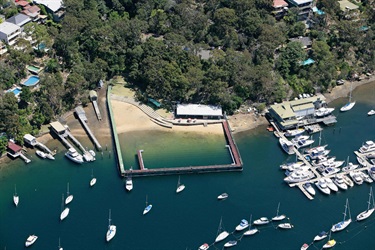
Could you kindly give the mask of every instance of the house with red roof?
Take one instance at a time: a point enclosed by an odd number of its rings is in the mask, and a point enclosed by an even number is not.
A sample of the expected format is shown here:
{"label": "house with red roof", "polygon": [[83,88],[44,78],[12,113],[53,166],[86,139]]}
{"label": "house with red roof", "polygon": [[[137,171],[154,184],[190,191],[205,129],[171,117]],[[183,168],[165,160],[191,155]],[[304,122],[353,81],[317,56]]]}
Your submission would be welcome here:
{"label": "house with red roof", "polygon": [[21,152],[22,148],[22,147],[18,145],[11,141],[8,141],[8,145],[7,145],[9,152],[10,153],[12,154],[10,155],[16,155]]}
{"label": "house with red roof", "polygon": [[276,19],[280,19],[287,13],[288,7],[288,3],[283,0],[273,0],[273,10],[272,12]]}

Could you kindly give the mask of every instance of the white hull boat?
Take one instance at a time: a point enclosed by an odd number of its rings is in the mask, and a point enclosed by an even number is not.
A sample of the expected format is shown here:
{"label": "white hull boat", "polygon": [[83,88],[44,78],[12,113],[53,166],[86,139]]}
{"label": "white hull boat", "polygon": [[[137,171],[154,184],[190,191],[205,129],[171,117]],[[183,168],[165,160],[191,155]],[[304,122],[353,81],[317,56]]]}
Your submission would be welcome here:
{"label": "white hull boat", "polygon": [[336,245],[336,241],[332,239],[333,240],[329,240],[324,246],[323,244],[323,249],[328,249],[334,247]]}
{"label": "white hull boat", "polygon": [[[346,202],[344,214],[344,217],[342,221],[332,226],[331,230],[332,232],[336,232],[344,230],[352,221],[351,219],[351,215],[350,211],[349,202],[347,198]],[[346,219],[347,211],[349,214],[349,219],[345,220]]]}
{"label": "white hull boat", "polygon": [[228,232],[224,230],[222,223],[222,219],[221,217],[220,223],[218,229],[217,236],[215,240],[215,243],[219,242],[225,239],[229,236],[229,233]]}
{"label": "white hull boat", "polygon": [[181,192],[185,189],[185,185],[180,183],[180,175],[178,181],[176,192],[176,193],[180,193]]}
{"label": "white hull boat", "polygon": [[317,109],[314,114],[315,114],[316,117],[322,117],[330,115],[335,109],[336,108],[330,108],[322,107],[318,109]]}
{"label": "white hull boat", "polygon": [[260,231],[256,228],[251,228],[252,216],[251,214],[249,224],[249,229],[246,231],[245,231],[243,235],[248,236],[256,234],[256,233]]}
{"label": "white hull boat", "polygon": [[260,219],[256,220],[255,220],[253,224],[256,225],[264,225],[269,223],[270,222],[268,218],[266,217],[261,217]]}
{"label": "white hull boat", "polygon": [[342,176],[345,183],[346,183],[348,187],[353,187],[354,185],[353,181],[348,177],[348,176],[344,175]]}
{"label": "white hull boat", "polygon": [[38,236],[34,235],[30,235],[27,239],[25,243],[25,246],[28,247],[34,244],[37,239],[38,239]]}
{"label": "white hull boat", "polygon": [[16,184],[15,186],[15,192],[13,196],[13,201],[16,207],[18,206],[19,202],[19,197],[16,190]]}
{"label": "white hull boat", "polygon": [[375,151],[375,142],[370,140],[368,141],[367,141],[359,148],[359,152],[363,154],[368,153],[374,151]]}
{"label": "white hull boat", "polygon": [[304,148],[302,147],[307,147],[313,144],[314,142],[314,140],[310,139],[306,140],[300,140],[295,144],[294,145],[297,149]]}
{"label": "white hull boat", "polygon": [[284,170],[288,170],[293,169],[297,167],[300,167],[304,165],[304,162],[302,161],[298,161],[300,162],[293,162],[280,165],[280,168]]}
{"label": "white hull boat", "polygon": [[69,214],[70,210],[69,208],[65,208],[61,213],[60,218],[61,221],[65,219]]}
{"label": "white hull boat", "polygon": [[337,187],[338,187],[343,190],[347,190],[348,188],[347,184],[345,183],[342,175],[341,174],[337,174],[333,179],[333,181]]}
{"label": "white hull boat", "polygon": [[93,170],[92,168],[91,180],[90,181],[90,185],[91,187],[95,185],[97,180],[96,179],[93,174]]}
{"label": "white hull boat", "polygon": [[84,162],[83,157],[82,155],[77,152],[74,148],[69,148],[68,152],[65,153],[65,156],[71,160],[76,163],[81,164]]}
{"label": "white hull boat", "polygon": [[309,171],[293,171],[290,175],[284,178],[284,181],[288,183],[294,183],[304,181],[311,179],[315,176],[313,172]]}
{"label": "white hull boat", "polygon": [[218,200],[222,200],[228,198],[228,194],[227,193],[224,193],[220,194],[217,198]]}
{"label": "white hull boat", "polygon": [[310,195],[315,196],[316,192],[311,183],[309,182],[307,182],[303,184],[303,187]]}
{"label": "white hull boat", "polygon": [[108,219],[109,223],[108,228],[106,235],[106,241],[108,242],[116,235],[116,231],[117,229],[115,225],[111,225],[111,210],[109,210],[109,221]]}
{"label": "white hull boat", "polygon": [[290,155],[295,154],[294,149],[294,145],[290,141],[283,138],[279,138],[279,141],[280,145],[284,151],[285,152]]}
{"label": "white hull boat", "polygon": [[351,171],[353,172],[349,172],[349,175],[355,184],[360,185],[363,183],[363,180],[360,173],[356,171]]}
{"label": "white hull boat", "polygon": [[370,187],[369,197],[367,210],[364,211],[357,215],[356,219],[357,221],[361,221],[366,219],[371,216],[375,209],[375,205],[373,196],[372,187]]}
{"label": "white hull boat", "polygon": [[370,176],[365,173],[360,171],[359,173],[361,176],[363,180],[364,181],[371,184],[372,183],[373,183],[372,177],[371,179]]}
{"label": "white hull boat", "polygon": [[51,160],[55,160],[55,158],[51,153],[47,153],[49,154],[46,154],[46,158],[50,159]]}
{"label": "white hull boat", "polygon": [[315,183],[316,187],[323,193],[329,195],[331,192],[327,185],[327,184],[324,178],[322,178],[317,182]]}
{"label": "white hull boat", "polygon": [[322,156],[327,156],[330,152],[330,150],[326,150],[320,151],[317,150],[313,151],[306,156],[307,159],[310,160],[315,160]]}
{"label": "white hull boat", "polygon": [[239,225],[236,226],[235,230],[237,231],[241,231],[247,228],[249,225],[248,221],[244,219],[242,219]]}
{"label": "white hull boat", "polygon": [[314,237],[314,241],[318,241],[322,240],[328,236],[328,233],[324,231],[321,232],[317,235]]}
{"label": "white hull boat", "polygon": [[369,116],[375,115],[375,110],[371,110],[366,114]]}
{"label": "white hull boat", "polygon": [[35,150],[37,151],[35,152],[40,158],[45,159],[46,157],[46,153],[39,150]]}
{"label": "white hull boat", "polygon": [[325,180],[327,184],[328,188],[335,192],[339,191],[338,190],[338,188],[333,182],[330,178],[326,177]]}
{"label": "white hull boat", "polygon": [[304,243],[301,247],[300,249],[303,250],[307,250],[309,247],[310,246],[306,243]]}
{"label": "white hull boat", "polygon": [[355,100],[354,102],[349,102],[342,107],[341,106],[340,111],[344,112],[347,111],[351,110],[354,106],[356,104]]}
{"label": "white hull boat", "polygon": [[237,245],[237,241],[230,241],[224,244],[225,249],[226,248],[227,248]]}
{"label": "white hull boat", "polygon": [[326,176],[330,176],[335,174],[339,172],[340,170],[340,168],[334,167],[326,167],[322,173],[322,175],[326,177]]}
{"label": "white hull boat", "polygon": [[127,177],[125,185],[125,187],[127,191],[131,191],[133,188],[133,184],[132,179],[129,175],[129,177]]}
{"label": "white hull boat", "polygon": [[297,128],[299,129],[287,130],[286,131],[284,134],[285,137],[294,137],[302,134],[306,131],[305,130],[301,128]]}
{"label": "white hull boat", "polygon": [[146,197],[146,206],[143,212],[143,215],[147,214],[148,213],[149,213],[152,208],[152,204],[148,205],[147,196]]}
{"label": "white hull boat", "polygon": [[281,223],[283,224],[279,224],[278,227],[278,228],[285,229],[292,229],[293,227],[294,226],[290,223]]}
{"label": "white hull boat", "polygon": [[209,249],[209,247],[208,243],[205,243],[201,245],[198,249],[199,250],[205,250]]}
{"label": "white hull boat", "polygon": [[372,167],[368,168],[368,173],[371,178],[375,181],[375,167]]}
{"label": "white hull boat", "polygon": [[69,182],[67,185],[67,198],[65,199],[65,203],[66,205],[70,203],[71,201],[72,203],[73,197],[74,196],[69,193]]}
{"label": "white hull boat", "polygon": [[286,218],[286,215],[282,214],[280,216],[279,213],[280,201],[278,204],[276,216],[272,218],[272,221],[280,221]]}
{"label": "white hull boat", "polygon": [[309,154],[315,151],[316,152],[324,151],[325,149],[328,145],[322,145],[324,146],[319,146],[306,149],[304,151],[305,154]]}
{"label": "white hull boat", "polygon": [[343,173],[344,172],[348,172],[356,169],[360,166],[358,164],[354,164],[350,162],[348,164],[342,168]]}
{"label": "white hull boat", "polygon": [[361,157],[357,157],[359,156],[356,157],[358,162],[361,166],[366,167],[367,165],[367,161]]}

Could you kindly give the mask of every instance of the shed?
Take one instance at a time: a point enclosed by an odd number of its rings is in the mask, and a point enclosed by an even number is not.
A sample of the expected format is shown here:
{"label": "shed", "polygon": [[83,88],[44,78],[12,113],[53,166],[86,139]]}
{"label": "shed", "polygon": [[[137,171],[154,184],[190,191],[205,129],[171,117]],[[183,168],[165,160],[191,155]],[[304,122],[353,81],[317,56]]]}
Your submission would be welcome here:
{"label": "shed", "polygon": [[21,151],[22,149],[22,147],[18,145],[11,141],[8,141],[8,149],[12,152],[10,153],[15,154]]}
{"label": "shed", "polygon": [[209,119],[220,119],[223,117],[222,108],[219,106],[210,105],[194,104],[177,104],[176,113],[177,116],[182,117],[196,118]]}
{"label": "shed", "polygon": [[23,138],[25,142],[31,145],[31,146],[35,146],[37,143],[36,138],[30,134],[25,134]]}
{"label": "shed", "polygon": [[91,101],[97,101],[98,96],[96,91],[94,90],[90,90],[89,95]]}
{"label": "shed", "polygon": [[50,123],[51,126],[55,133],[60,134],[58,135],[63,134],[64,134],[66,130],[66,128],[59,122],[58,121]]}
{"label": "shed", "polygon": [[76,113],[79,119],[85,122],[87,122],[87,118],[84,110],[82,106],[77,106],[75,109],[75,113]]}

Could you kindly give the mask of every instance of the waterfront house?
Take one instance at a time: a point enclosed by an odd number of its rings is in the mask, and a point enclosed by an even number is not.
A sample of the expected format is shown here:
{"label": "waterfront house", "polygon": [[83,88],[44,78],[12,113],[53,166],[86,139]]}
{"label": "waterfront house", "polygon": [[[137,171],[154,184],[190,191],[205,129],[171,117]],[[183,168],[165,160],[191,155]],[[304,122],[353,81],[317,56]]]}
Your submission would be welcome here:
{"label": "waterfront house", "polygon": [[6,44],[10,45],[14,45],[21,34],[21,27],[15,24],[7,22],[4,22],[0,24],[0,40],[4,41]]}
{"label": "waterfront house", "polygon": [[46,11],[53,16],[53,21],[58,22],[60,22],[63,18],[65,14],[65,8],[63,4],[62,0],[33,0],[33,3],[42,5],[46,7]]}
{"label": "waterfront house", "polygon": [[66,129],[60,122],[57,121],[55,122],[50,123],[52,130],[58,135],[63,135],[65,133]]}
{"label": "waterfront house", "polygon": [[8,154],[15,158],[16,157],[21,153],[22,149],[22,147],[18,145],[11,141],[8,141],[8,145],[7,146],[8,150]]}
{"label": "waterfront house", "polygon": [[30,134],[25,134],[23,138],[25,143],[30,144],[28,145],[35,146],[37,143],[36,138]]}
{"label": "waterfront house", "polygon": [[209,105],[195,104],[177,104],[176,111],[175,109],[175,114],[176,118],[187,118],[208,119],[221,119],[223,118],[223,114],[222,109],[220,106]]}

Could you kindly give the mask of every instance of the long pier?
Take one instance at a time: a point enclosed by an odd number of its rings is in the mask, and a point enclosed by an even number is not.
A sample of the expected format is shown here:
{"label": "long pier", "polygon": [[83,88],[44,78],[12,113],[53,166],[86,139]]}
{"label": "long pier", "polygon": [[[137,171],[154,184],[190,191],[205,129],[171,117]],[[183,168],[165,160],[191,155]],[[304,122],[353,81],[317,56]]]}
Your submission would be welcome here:
{"label": "long pier", "polygon": [[78,110],[78,106],[75,110],[76,113],[79,120],[82,125],[97,149],[97,150],[101,151],[102,149],[101,145],[100,144],[93,133],[92,132],[87,123],[86,124],[87,119],[84,112],[83,108],[81,106]]}
{"label": "long pier", "polygon": [[144,164],[143,158],[142,156],[143,150],[139,150],[137,151],[139,166],[140,166],[140,170],[144,170],[145,169]]}
{"label": "long pier", "polygon": [[102,119],[102,117],[98,106],[97,101],[94,100],[92,101],[95,112],[97,116],[97,118],[100,122]]}

